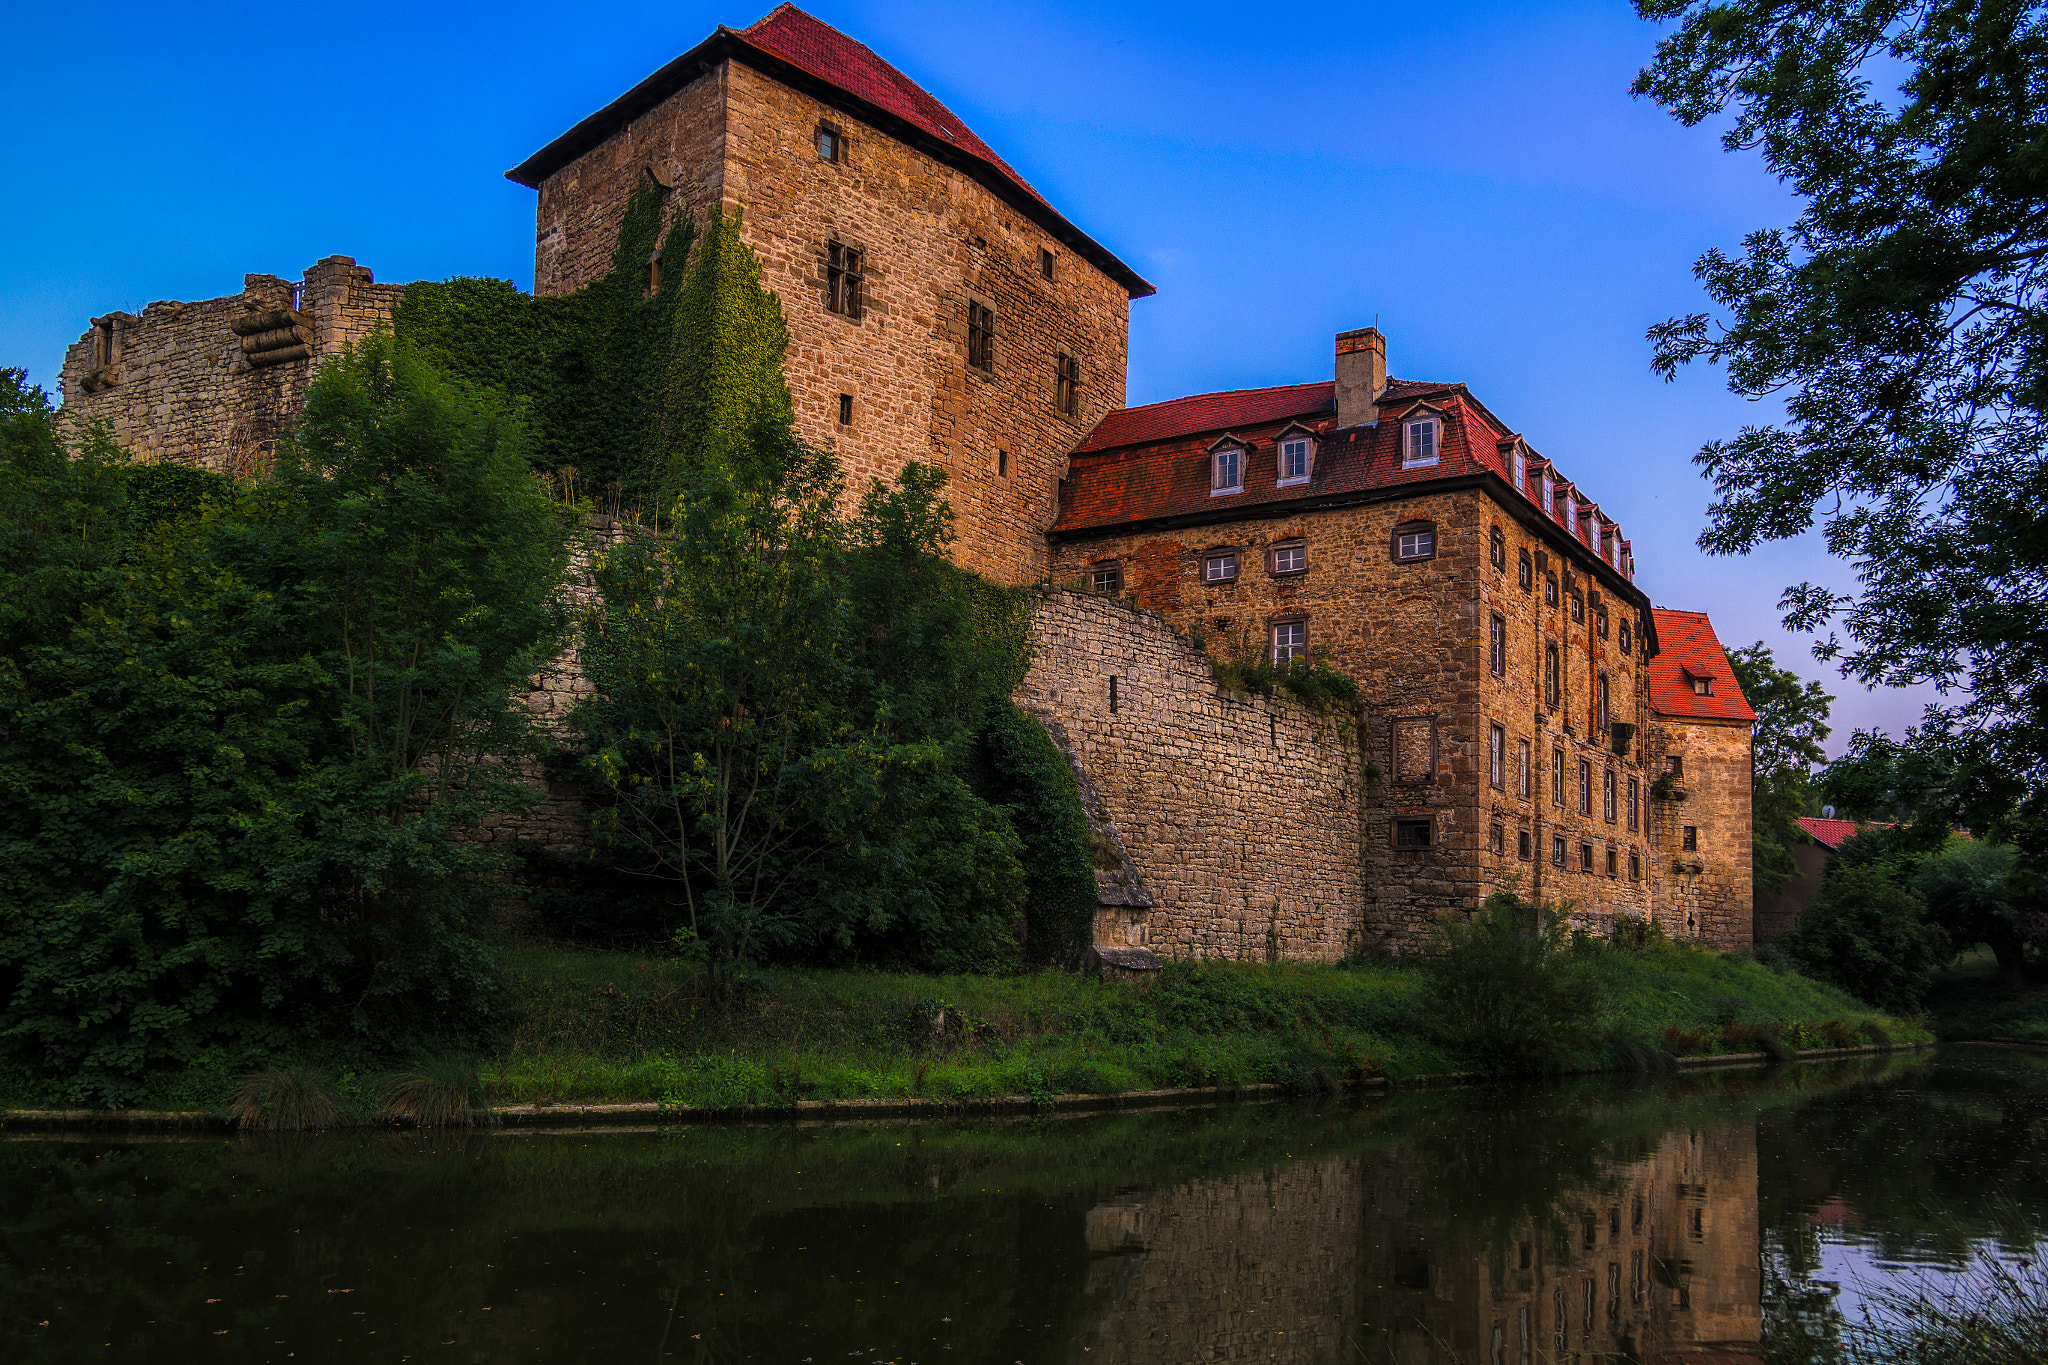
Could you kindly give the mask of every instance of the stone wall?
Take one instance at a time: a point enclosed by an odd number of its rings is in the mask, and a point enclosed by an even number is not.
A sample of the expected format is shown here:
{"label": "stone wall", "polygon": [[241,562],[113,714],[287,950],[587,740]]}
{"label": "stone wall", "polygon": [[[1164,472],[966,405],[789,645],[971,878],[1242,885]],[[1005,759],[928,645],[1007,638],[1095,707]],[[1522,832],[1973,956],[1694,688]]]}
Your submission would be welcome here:
{"label": "stone wall", "polygon": [[1147,947],[1166,958],[1335,959],[1363,932],[1366,903],[1360,878],[1359,754],[1349,718],[1318,715],[1293,702],[1222,692],[1213,681],[1207,656],[1180,638],[1163,618],[1116,601],[1071,590],[1048,589],[1036,601],[1032,623],[1038,651],[1016,701],[1043,721],[1061,727],[1124,842],[1154,904],[1119,906],[1098,920],[1098,940]]}
{"label": "stone wall", "polygon": [[1759,946],[1772,943],[1791,929],[1800,915],[1817,897],[1831,850],[1810,839],[1804,839],[1793,845],[1790,851],[1796,871],[1776,892],[1756,892],[1753,930],[1754,942]]}
{"label": "stone wall", "polygon": [[[246,477],[268,466],[279,433],[299,416],[310,379],[323,360],[387,321],[404,286],[374,283],[371,271],[345,256],[330,256],[308,268],[299,284],[273,275],[246,274],[242,293],[192,303],[152,302],[139,317],[121,312],[93,319],[93,326],[66,353],[60,383],[66,417],[73,421],[105,420],[119,443],[145,461],[170,461]],[[254,321],[270,316],[284,324],[268,331],[248,334]]]}
{"label": "stone wall", "polygon": [[[786,370],[800,436],[836,449],[856,498],[872,476],[894,481],[909,460],[935,464],[947,470],[959,562],[1006,584],[1034,581],[1044,572],[1043,528],[1051,523],[1067,454],[1104,414],[1123,405],[1129,300],[1123,289],[972,179],[860,122],[743,65],[723,63],[542,183],[537,211],[536,291],[573,291],[610,267],[612,243],[632,189],[647,173],[672,186],[670,212],[741,211],[744,238],[763,260],[763,283],[780,299],[791,335]],[[827,243],[837,241],[864,253],[864,304],[858,319],[827,310],[823,274]],[[969,301],[993,309],[997,341],[991,372],[966,365]],[[1069,418],[1056,409],[1055,355],[1063,351],[1079,359],[1080,412]],[[821,121],[842,130],[847,152],[838,164],[817,156],[814,135]],[[1040,273],[1041,248],[1056,255],[1052,280]],[[851,398],[851,423],[839,423],[841,395]]]}
{"label": "stone wall", "polygon": [[[1695,936],[1725,948],[1746,947],[1755,942],[1752,856],[1752,733],[1750,723],[1656,716],[1652,725],[1648,763],[1660,775],[1673,757],[1682,762],[1677,799],[1651,802],[1653,852],[1664,873],[1654,883],[1656,920],[1673,936]],[[1686,848],[1689,830],[1695,847]]]}

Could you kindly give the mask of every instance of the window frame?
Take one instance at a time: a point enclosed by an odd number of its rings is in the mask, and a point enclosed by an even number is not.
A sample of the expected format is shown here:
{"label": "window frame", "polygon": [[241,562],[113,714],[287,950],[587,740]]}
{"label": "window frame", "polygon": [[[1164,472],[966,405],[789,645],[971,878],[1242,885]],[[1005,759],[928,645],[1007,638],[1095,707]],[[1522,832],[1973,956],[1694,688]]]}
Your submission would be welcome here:
{"label": "window frame", "polygon": [[[1232,441],[1221,441],[1210,448],[1210,497],[1240,494],[1244,491],[1244,476],[1248,453],[1243,443]],[[1234,481],[1227,484],[1221,479],[1226,455],[1229,459]]]}
{"label": "window frame", "polygon": [[848,393],[840,393],[838,397],[837,425],[850,428],[853,424],[853,395]]}
{"label": "window frame", "polygon": [[857,323],[863,318],[865,309],[865,250],[833,237],[827,241],[825,256],[825,306],[827,311]]}
{"label": "window frame", "polygon": [[1518,447],[1514,452],[1512,458],[1512,464],[1514,483],[1517,491],[1527,493],[1527,453]]}
{"label": "window frame", "polygon": [[[828,121],[820,120],[816,126],[813,138],[813,149],[817,154],[819,160],[832,165],[847,165],[847,140],[843,129]],[[829,152],[825,145],[828,138],[831,144]]]}
{"label": "window frame", "polygon": [[1557,573],[1550,570],[1544,570],[1544,604],[1547,609],[1557,609],[1560,605],[1560,592]]}
{"label": "window frame", "polygon": [[[1218,547],[1202,552],[1202,581],[1205,586],[1234,583],[1239,579],[1241,572],[1241,553],[1236,547]],[[1219,564],[1228,566],[1228,572],[1220,575],[1212,574],[1212,570]]]}
{"label": "window frame", "polygon": [[1528,739],[1519,739],[1517,757],[1517,796],[1527,801],[1532,795],[1532,745]]}
{"label": "window frame", "polygon": [[1592,765],[1589,759],[1580,758],[1578,762],[1578,773],[1580,790],[1579,813],[1583,816],[1591,817],[1593,811],[1592,792]]}
{"label": "window frame", "polygon": [[1619,850],[1611,845],[1606,848],[1606,863],[1605,874],[1611,879],[1619,879]]}
{"label": "window frame", "polygon": [[1685,852],[1698,852],[1698,826],[1688,825],[1682,827],[1681,840],[1681,850]]}
{"label": "window frame", "polygon": [[[1402,469],[1428,468],[1440,466],[1442,453],[1442,422],[1439,415],[1433,412],[1420,416],[1410,416],[1402,418]],[[1424,457],[1417,453],[1424,433],[1427,434],[1428,455]]]}
{"label": "window frame", "polygon": [[[1294,538],[1275,542],[1268,547],[1266,558],[1268,574],[1274,577],[1295,577],[1306,573],[1309,566],[1306,538]],[[1283,554],[1299,555],[1300,563],[1293,567],[1282,567],[1278,558]]]}
{"label": "window frame", "polygon": [[1585,624],[1585,600],[1584,593],[1580,590],[1575,588],[1566,593],[1569,600],[1572,621],[1576,624]]}
{"label": "window frame", "polygon": [[[1390,553],[1394,563],[1417,563],[1433,560],[1437,553],[1437,524],[1432,520],[1417,519],[1395,524],[1390,533]],[[1426,549],[1419,549],[1417,553],[1403,554],[1402,541],[1409,538],[1420,539],[1426,538]]]}
{"label": "window frame", "polygon": [[1551,855],[1551,865],[1561,868],[1566,866],[1567,843],[1564,836],[1559,833],[1553,833]]}
{"label": "window frame", "polygon": [[[1274,437],[1274,468],[1277,487],[1297,487],[1307,484],[1312,479],[1317,451],[1317,441],[1313,432],[1298,424],[1292,424]],[[1302,462],[1300,474],[1289,474],[1286,463],[1288,447],[1297,445],[1301,446]]]}
{"label": "window frame", "polygon": [[1506,791],[1507,737],[1505,728],[1498,723],[1489,725],[1488,746],[1489,786],[1496,790]]}
{"label": "window frame", "polygon": [[1499,857],[1506,857],[1505,822],[1499,819],[1495,819],[1489,822],[1489,851]]}
{"label": "window frame", "polygon": [[[1099,593],[1120,594],[1123,589],[1123,566],[1121,558],[1109,558],[1096,561],[1090,566],[1090,579],[1092,590]],[[1112,580],[1106,587],[1103,581],[1106,574]]]}
{"label": "window frame", "polygon": [[1606,767],[1604,771],[1602,797],[1604,822],[1611,824],[1616,823],[1618,818],[1618,773],[1613,767]]}
{"label": "window frame", "polygon": [[1042,279],[1048,282],[1056,282],[1056,254],[1049,247],[1039,247],[1039,269]]}
{"label": "window frame", "polygon": [[1532,592],[1535,577],[1532,557],[1526,547],[1519,550],[1518,573],[1519,588],[1526,594]]}
{"label": "window frame", "polygon": [[1580,865],[1578,870],[1583,874],[1591,874],[1595,871],[1594,854],[1594,845],[1591,841],[1582,839],[1580,843]]}
{"label": "window frame", "polygon": [[1596,731],[1604,733],[1611,727],[1611,690],[1608,671],[1600,670],[1596,677],[1595,714]]}
{"label": "window frame", "polygon": [[[1308,617],[1305,613],[1290,616],[1271,618],[1267,627],[1269,660],[1276,664],[1295,661],[1307,662],[1309,655],[1310,630]],[[1284,646],[1292,651],[1284,659],[1279,652],[1283,647],[1279,638],[1281,631],[1299,631],[1299,640]]]}
{"label": "window frame", "polygon": [[995,372],[997,335],[994,308],[970,296],[967,305],[967,367],[991,377]]}
{"label": "window frame", "polygon": [[1080,359],[1076,353],[1062,349],[1055,352],[1056,387],[1055,394],[1055,409],[1063,417],[1078,421],[1081,414],[1081,384]]}
{"label": "window frame", "polygon": [[1507,626],[1504,616],[1498,613],[1491,613],[1489,619],[1489,665],[1491,674],[1496,678],[1504,679],[1507,671]]}
{"label": "window frame", "polygon": [[1619,652],[1626,656],[1632,654],[1632,635],[1630,619],[1624,614],[1618,624],[1618,644]]}
{"label": "window frame", "polygon": [[1533,861],[1533,839],[1532,832],[1526,828],[1518,828],[1517,834],[1518,858],[1522,861]]}
{"label": "window frame", "polygon": [[[1396,852],[1425,852],[1435,848],[1434,833],[1434,816],[1401,815],[1390,820],[1390,847]],[[1422,836],[1419,841],[1412,840],[1404,841],[1402,834],[1420,829]]]}
{"label": "window frame", "polygon": [[1489,557],[1497,572],[1505,574],[1507,565],[1506,542],[1505,533],[1499,525],[1495,524],[1490,528],[1489,545]]}
{"label": "window frame", "polygon": [[1568,809],[1566,776],[1565,772],[1566,754],[1563,745],[1553,745],[1551,767],[1551,804],[1558,809]]}
{"label": "window frame", "polygon": [[1628,855],[1629,879],[1638,882],[1642,880],[1642,862],[1640,852],[1632,847]]}
{"label": "window frame", "polygon": [[[1395,783],[1404,786],[1426,786],[1435,784],[1441,759],[1440,736],[1437,716],[1432,713],[1393,716],[1389,718],[1389,770]],[[1400,767],[1401,749],[1401,734],[1403,726],[1426,726],[1427,750],[1426,769],[1422,774],[1408,775],[1403,773]]]}
{"label": "window frame", "polygon": [[1556,641],[1545,641],[1544,672],[1542,683],[1542,692],[1545,708],[1554,712],[1560,707],[1562,700],[1561,673],[1561,651]]}
{"label": "window frame", "polygon": [[1627,827],[1632,833],[1640,830],[1640,779],[1632,775],[1627,780]]}

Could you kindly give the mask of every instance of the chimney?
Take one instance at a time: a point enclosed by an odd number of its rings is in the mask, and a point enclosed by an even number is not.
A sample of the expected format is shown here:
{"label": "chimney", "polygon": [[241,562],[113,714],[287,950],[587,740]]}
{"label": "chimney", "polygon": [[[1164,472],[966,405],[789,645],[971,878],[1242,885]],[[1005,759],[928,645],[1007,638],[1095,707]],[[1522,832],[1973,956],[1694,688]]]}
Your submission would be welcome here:
{"label": "chimney", "polygon": [[1385,339],[1375,326],[1337,334],[1335,341],[1335,390],[1338,427],[1352,427],[1376,422],[1378,410],[1376,401],[1386,381]]}

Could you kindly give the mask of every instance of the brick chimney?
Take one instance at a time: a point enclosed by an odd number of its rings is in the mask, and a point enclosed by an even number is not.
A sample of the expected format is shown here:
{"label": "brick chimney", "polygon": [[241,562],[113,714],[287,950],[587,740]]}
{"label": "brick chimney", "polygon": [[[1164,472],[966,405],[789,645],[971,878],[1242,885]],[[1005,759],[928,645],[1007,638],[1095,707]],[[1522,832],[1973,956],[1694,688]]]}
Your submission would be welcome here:
{"label": "brick chimney", "polygon": [[1338,427],[1348,427],[1374,423],[1377,419],[1377,399],[1386,382],[1385,339],[1375,326],[1337,334],[1335,341],[1335,390]]}

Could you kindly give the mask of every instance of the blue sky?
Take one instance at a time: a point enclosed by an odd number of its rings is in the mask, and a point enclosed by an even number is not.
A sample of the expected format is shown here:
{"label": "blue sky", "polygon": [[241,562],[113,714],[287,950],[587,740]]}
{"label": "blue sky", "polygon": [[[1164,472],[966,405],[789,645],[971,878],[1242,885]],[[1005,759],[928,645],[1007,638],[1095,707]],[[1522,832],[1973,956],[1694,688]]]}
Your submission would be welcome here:
{"label": "blue sky", "polygon": [[[1659,36],[1621,1],[1543,4],[1344,3],[1249,12],[1241,5],[817,0],[806,8],[875,49],[950,106],[1047,197],[1160,288],[1133,306],[1129,401],[1328,377],[1334,332],[1378,321],[1397,377],[1462,380],[1619,520],[1637,548],[1638,579],[1658,604],[1710,611],[1727,646],[1766,639],[1785,663],[1837,692],[1835,749],[1855,726],[1898,728],[1917,718],[1928,691],[1870,693],[1827,672],[1776,619],[1779,592],[1800,579],[1852,586],[1810,533],[1744,559],[1709,559],[1695,548],[1709,492],[1689,461],[1702,442],[1773,414],[1726,394],[1718,371],[1696,370],[1668,386],[1649,374],[1646,326],[1704,305],[1689,268],[1701,251],[1795,216],[1797,206],[1752,157],[1722,153],[1712,129],[1685,130],[1625,89]],[[350,254],[385,281],[491,274],[531,286],[533,196],[501,173],[722,23],[743,27],[770,4],[542,5],[520,2],[480,6],[36,6],[10,18],[11,71],[0,100],[18,171],[0,205],[0,359],[53,390],[62,350],[98,312],[235,292],[245,271],[293,276],[325,254]]]}

